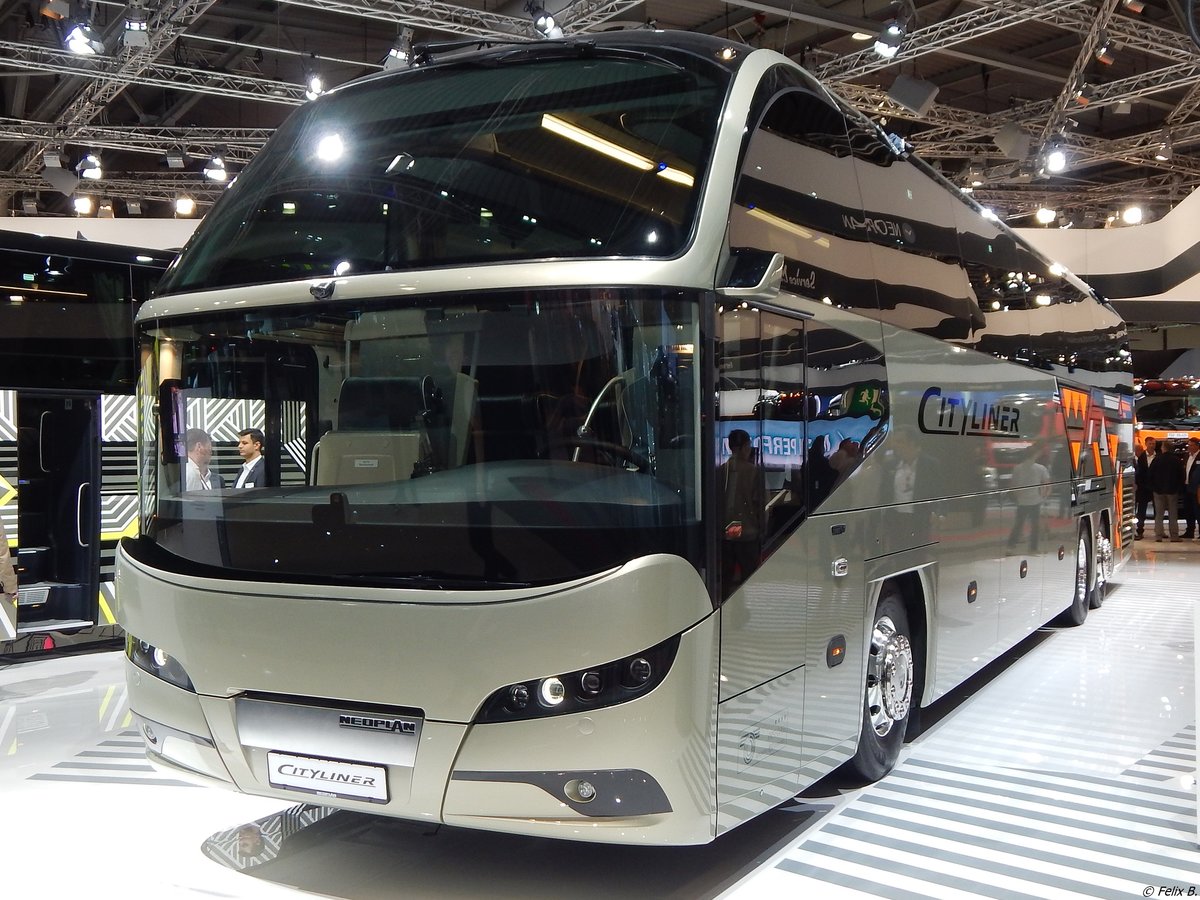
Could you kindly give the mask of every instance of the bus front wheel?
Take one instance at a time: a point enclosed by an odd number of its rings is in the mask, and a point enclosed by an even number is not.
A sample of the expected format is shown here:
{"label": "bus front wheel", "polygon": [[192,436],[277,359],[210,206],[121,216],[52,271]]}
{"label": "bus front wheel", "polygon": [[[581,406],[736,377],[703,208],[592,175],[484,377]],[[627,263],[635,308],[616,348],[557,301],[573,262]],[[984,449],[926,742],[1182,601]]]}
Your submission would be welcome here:
{"label": "bus front wheel", "polygon": [[1081,524],[1078,532],[1075,585],[1071,605],[1057,617],[1054,624],[1064,626],[1078,626],[1083,624],[1086,619],[1091,601],[1092,591],[1092,559],[1093,551],[1090,531],[1086,525]]}
{"label": "bus front wheel", "polygon": [[847,764],[848,773],[865,782],[873,782],[887,774],[896,764],[904,741],[907,723],[913,701],[914,673],[914,655],[907,612],[899,592],[894,588],[887,588],[878,603],[868,649],[862,725],[856,754]]}

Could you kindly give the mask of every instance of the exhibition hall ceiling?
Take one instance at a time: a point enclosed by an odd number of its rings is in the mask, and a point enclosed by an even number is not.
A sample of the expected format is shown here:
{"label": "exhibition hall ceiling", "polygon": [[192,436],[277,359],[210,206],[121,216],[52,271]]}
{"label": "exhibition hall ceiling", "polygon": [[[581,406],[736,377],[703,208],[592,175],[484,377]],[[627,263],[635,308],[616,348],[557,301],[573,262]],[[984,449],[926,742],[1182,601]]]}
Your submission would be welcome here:
{"label": "exhibition hall ceiling", "polygon": [[[1043,206],[1058,210],[1058,224],[1097,228],[1129,202],[1140,202],[1154,219],[1200,184],[1200,56],[1188,18],[1193,0],[823,0],[725,3],[706,0],[541,0],[568,36],[623,27],[691,30],[777,50],[797,60],[962,186],[974,180],[976,197],[1014,225],[1032,225],[1031,213]],[[220,152],[235,175],[293,108],[305,102],[305,78],[317,72],[330,87],[379,69],[403,28],[412,28],[417,43],[465,38],[482,41],[538,39],[526,1],[478,0],[136,0],[130,4],[98,0],[0,0],[0,197],[14,214],[66,214],[82,156],[93,151],[102,165],[102,178],[83,182],[92,194],[110,200],[117,217],[132,213],[131,200],[151,215],[184,192],[205,208],[224,189],[202,172],[211,156]],[[886,59],[873,49],[877,34],[893,19],[905,30],[894,56]],[[65,47],[65,39],[77,23],[91,25],[94,55],[80,56]],[[1043,153],[1054,144],[1065,150],[1066,168],[1047,173]]]}

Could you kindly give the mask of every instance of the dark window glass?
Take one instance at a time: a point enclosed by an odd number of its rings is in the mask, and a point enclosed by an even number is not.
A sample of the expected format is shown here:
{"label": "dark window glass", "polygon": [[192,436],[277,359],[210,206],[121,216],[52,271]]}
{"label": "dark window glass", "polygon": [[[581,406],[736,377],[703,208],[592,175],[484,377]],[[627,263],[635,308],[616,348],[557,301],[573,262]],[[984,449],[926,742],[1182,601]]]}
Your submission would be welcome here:
{"label": "dark window glass", "polygon": [[[701,568],[695,348],[700,345],[697,299],[681,292],[596,290],[501,293],[273,308],[245,315],[225,311],[178,321],[145,323],[142,404],[150,424],[142,433],[143,553],[168,551],[171,567],[256,579],[309,579],[319,582],[436,583],[484,588],[504,583],[541,584],[572,580],[654,553],[672,553]],[[239,433],[253,426],[263,432],[266,463],[252,490],[237,487]],[[197,439],[211,455],[189,458]]]}
{"label": "dark window glass", "polygon": [[517,52],[367,80],[331,94],[296,113],[241,176],[207,218],[162,290],[172,292],[322,276],[555,257],[671,257],[681,252],[688,240],[729,74],[713,61],[671,50],[655,56],[597,50],[590,60],[572,56],[534,59]]}
{"label": "dark window glass", "polygon": [[50,255],[18,251],[0,251],[0,355],[5,369],[0,381],[5,387],[54,388],[126,393],[133,390],[136,368],[133,356],[133,319],[138,303],[145,300],[158,270],[136,267],[139,291],[131,283],[131,265],[65,255]]}
{"label": "dark window glass", "polygon": [[887,383],[882,353],[868,343],[840,329],[733,303],[718,310],[718,415],[715,488],[721,528],[722,598],[729,597],[809,514],[836,500],[838,490],[879,442],[887,415]]}

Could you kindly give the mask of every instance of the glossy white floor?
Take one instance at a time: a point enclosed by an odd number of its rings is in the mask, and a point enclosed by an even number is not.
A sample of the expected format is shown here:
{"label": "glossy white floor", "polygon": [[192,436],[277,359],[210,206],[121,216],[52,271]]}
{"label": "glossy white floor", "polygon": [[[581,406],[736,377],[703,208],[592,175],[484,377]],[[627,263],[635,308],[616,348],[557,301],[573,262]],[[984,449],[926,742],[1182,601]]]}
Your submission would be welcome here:
{"label": "glossy white floor", "polygon": [[[851,793],[823,787],[705,847],[673,849],[599,847],[442,829],[434,835],[406,823],[316,810],[281,810],[280,803],[186,785],[152,771],[129,724],[117,652],[21,662],[0,670],[0,884],[10,897],[268,898],[313,895],[357,900],[434,897],[674,898],[971,897],[1010,898],[1170,896],[1159,888],[1200,891],[1200,852],[1196,847],[1194,647],[1193,610],[1200,602],[1200,541],[1181,544],[1142,543],[1104,606],[1081,629],[1044,630],[938,706],[894,773],[878,785]],[[215,860],[236,858],[237,826],[259,819],[269,855],[281,834],[292,834],[278,858],[239,872]]]}

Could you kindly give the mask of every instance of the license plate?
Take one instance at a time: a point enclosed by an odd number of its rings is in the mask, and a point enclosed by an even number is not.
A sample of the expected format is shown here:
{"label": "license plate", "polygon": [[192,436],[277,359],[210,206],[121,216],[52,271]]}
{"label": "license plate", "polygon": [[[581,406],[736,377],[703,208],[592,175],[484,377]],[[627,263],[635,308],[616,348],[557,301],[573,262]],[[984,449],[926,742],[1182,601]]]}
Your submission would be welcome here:
{"label": "license plate", "polygon": [[272,787],[295,789],[329,796],[378,802],[388,802],[387,767],[361,763],[293,755],[271,751],[267,753],[269,782]]}

